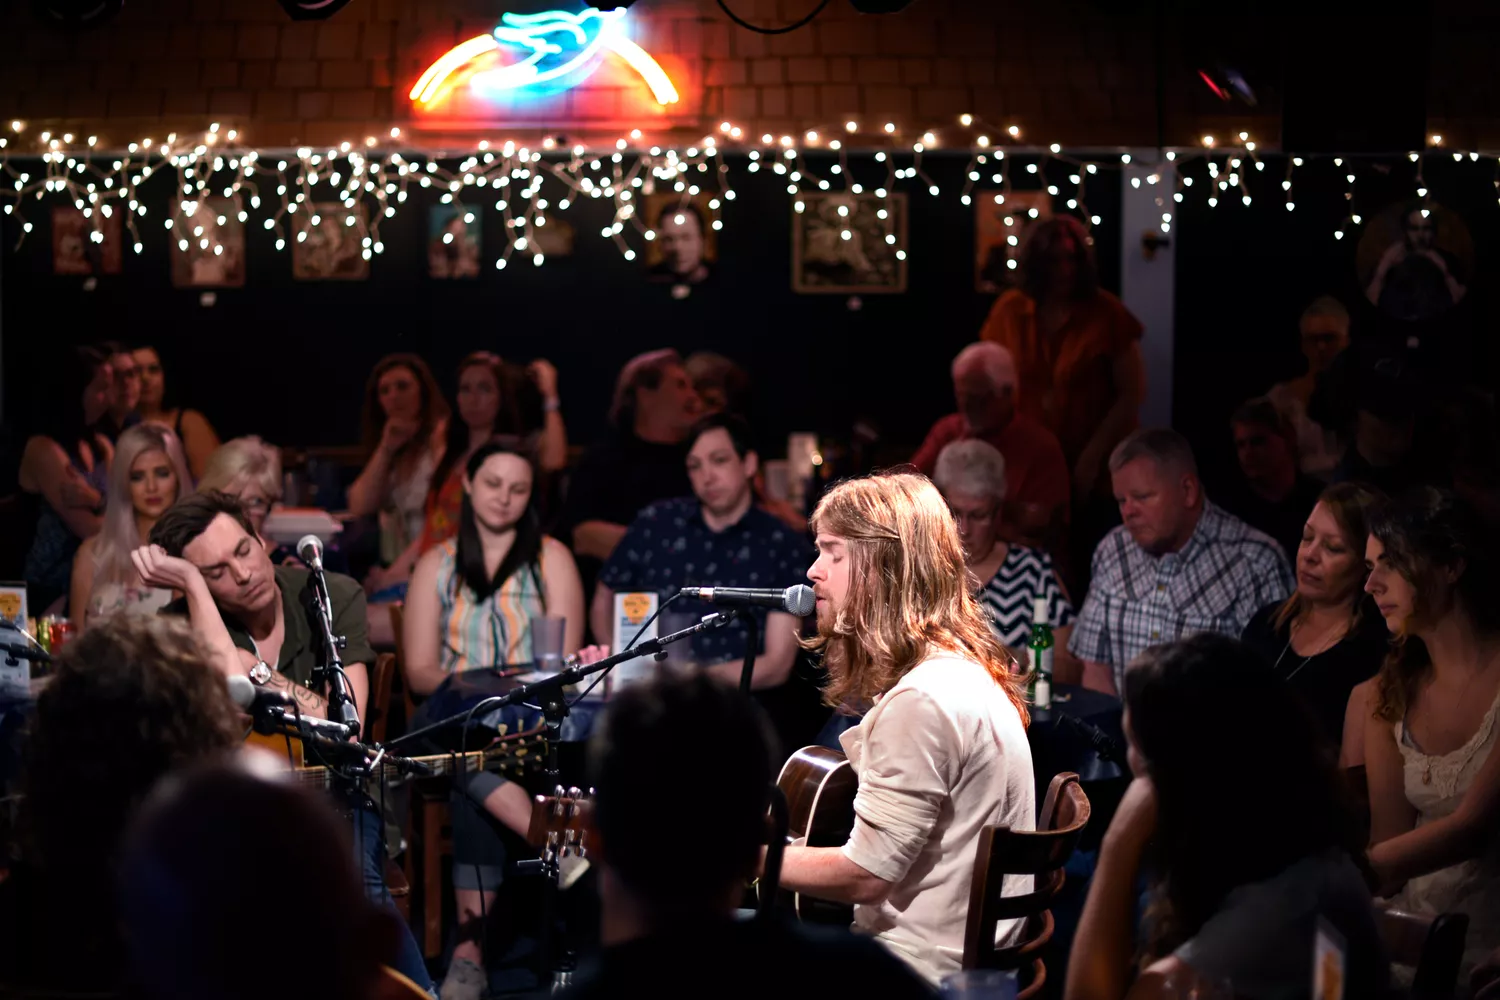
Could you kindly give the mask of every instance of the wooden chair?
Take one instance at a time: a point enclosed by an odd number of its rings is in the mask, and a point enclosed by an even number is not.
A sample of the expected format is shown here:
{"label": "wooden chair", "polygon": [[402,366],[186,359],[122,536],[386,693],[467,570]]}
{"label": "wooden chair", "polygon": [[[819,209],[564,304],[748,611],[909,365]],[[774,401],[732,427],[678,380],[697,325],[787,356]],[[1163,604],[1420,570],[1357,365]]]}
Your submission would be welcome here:
{"label": "wooden chair", "polygon": [[[396,657],[388,652],[378,655],[372,668],[363,737],[368,742],[385,743],[391,707],[391,690],[396,667]],[[387,857],[384,872],[386,883],[398,911],[405,920],[410,921],[410,878],[404,866]]]}
{"label": "wooden chair", "polygon": [[[405,879],[409,886],[415,886],[420,904],[419,938],[425,957],[434,958],[442,952],[444,905],[443,859],[452,855],[451,809],[449,796],[451,784],[447,779],[413,782],[411,812],[405,836],[409,846],[403,858]],[[397,650],[392,662],[404,665],[404,605],[396,603],[390,607],[391,622]],[[407,725],[415,714],[415,704],[402,666],[401,675]]]}
{"label": "wooden chair", "polygon": [[[1075,772],[1057,774],[1049,785],[1036,832],[1023,832],[995,826],[983,828],[975,860],[962,964],[963,969],[1029,970],[1030,978],[1017,1000],[1031,1000],[1045,989],[1047,968],[1039,956],[1051,939],[1054,925],[1049,906],[1066,881],[1062,868],[1074,850],[1092,811]],[[994,944],[997,924],[1002,920],[1025,920],[1022,940],[1016,945],[997,948]],[[1034,891],[1018,896],[1002,896],[1005,875],[1034,875]]]}
{"label": "wooden chair", "polygon": [[1394,963],[1414,967],[1415,975],[1409,995],[1415,1000],[1434,1000],[1452,997],[1455,993],[1470,919],[1464,914],[1419,915],[1391,908],[1377,907],[1376,916],[1378,929],[1389,959]]}

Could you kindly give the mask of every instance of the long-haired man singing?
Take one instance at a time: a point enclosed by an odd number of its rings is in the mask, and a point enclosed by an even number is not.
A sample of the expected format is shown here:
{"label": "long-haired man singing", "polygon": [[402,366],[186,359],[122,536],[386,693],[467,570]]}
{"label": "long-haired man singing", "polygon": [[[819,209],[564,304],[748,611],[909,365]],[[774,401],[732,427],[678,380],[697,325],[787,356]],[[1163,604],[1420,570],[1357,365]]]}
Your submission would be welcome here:
{"label": "long-haired man singing", "polygon": [[[846,845],[833,848],[788,847],[781,876],[784,888],[855,905],[855,926],[875,936],[933,984],[960,967],[971,880],[979,833],[986,824],[1034,830],[1035,798],[1032,758],[1024,729],[1029,721],[1009,654],[998,643],[982,607],[973,596],[955,523],[939,492],[924,476],[885,474],[844,482],[825,494],[811,519],[819,555],[808,574],[817,596],[818,635],[809,646],[822,652],[829,679],[825,695],[830,704],[866,715],[840,739],[859,781],[854,829]],[[1006,896],[1031,891],[1031,876],[1007,877]],[[1002,944],[1021,931],[1012,921],[998,928]]]}

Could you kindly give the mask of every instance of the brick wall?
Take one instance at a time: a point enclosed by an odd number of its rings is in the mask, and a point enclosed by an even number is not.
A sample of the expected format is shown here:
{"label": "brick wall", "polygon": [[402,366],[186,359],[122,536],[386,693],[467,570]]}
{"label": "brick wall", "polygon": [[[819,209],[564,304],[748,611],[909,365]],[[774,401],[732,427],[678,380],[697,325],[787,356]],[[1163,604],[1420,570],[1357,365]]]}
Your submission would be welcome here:
{"label": "brick wall", "polygon": [[[1020,123],[1029,141],[1095,145],[1152,144],[1158,139],[1155,46],[1148,3],[1125,0],[919,0],[899,15],[861,16],[837,0],[809,27],[781,36],[760,36],[732,25],[713,0],[641,0],[631,11],[635,37],[677,79],[683,102],[663,114],[630,70],[608,65],[581,91],[513,104],[499,112],[512,127],[547,125],[604,132],[632,125],[700,134],[727,118],[761,133],[826,127],[849,119],[895,121],[908,130],[951,123],[966,110],[998,124]],[[18,3],[0,30],[0,114],[120,142],[173,129],[192,132],[215,120],[240,128],[246,140],[263,145],[323,144],[414,125],[405,94],[427,63],[456,42],[489,31],[507,5],[501,0],[356,0],[329,21],[292,23],[273,0],[130,0],[118,19],[75,37],[37,21]],[[1161,33],[1160,62],[1166,71],[1161,138],[1172,144],[1244,128],[1273,143],[1278,121],[1275,86],[1262,84],[1260,108],[1221,104],[1193,79],[1205,39],[1231,38],[1238,50],[1258,52],[1265,78],[1274,79],[1276,51],[1285,28],[1278,18],[1255,19],[1239,9],[1175,15]],[[1487,55],[1500,17],[1479,0],[1442,0],[1434,65],[1434,124],[1455,137],[1487,135],[1493,74]],[[730,0],[739,14],[764,24],[782,23],[805,14],[816,0]],[[415,141],[437,145],[475,124],[463,113],[438,116]],[[537,9],[516,0],[510,9]]]}

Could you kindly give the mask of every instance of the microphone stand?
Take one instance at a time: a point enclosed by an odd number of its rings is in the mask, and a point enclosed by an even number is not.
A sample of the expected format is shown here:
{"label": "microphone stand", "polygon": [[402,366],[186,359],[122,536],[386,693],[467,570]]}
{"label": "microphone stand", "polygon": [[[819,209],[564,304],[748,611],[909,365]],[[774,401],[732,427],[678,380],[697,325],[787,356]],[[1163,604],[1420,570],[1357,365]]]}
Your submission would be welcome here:
{"label": "microphone stand", "polygon": [[746,642],[739,687],[740,693],[748,696],[751,691],[753,672],[759,641],[759,621],[753,610],[745,607],[740,617],[746,626]]}
{"label": "microphone stand", "polygon": [[313,670],[314,683],[326,683],[329,719],[349,727],[352,738],[357,738],[361,728],[357,710],[342,663],[340,652],[345,643],[344,637],[333,635],[331,603],[321,563],[315,559],[310,574],[311,605],[305,609],[320,643],[319,663]]}
{"label": "microphone stand", "polygon": [[[703,631],[723,627],[735,619],[737,612],[730,610],[708,616],[694,625],[663,637],[645,639],[622,651],[587,665],[579,665],[575,659],[556,674],[516,688],[506,694],[484,699],[469,709],[406,734],[391,742],[392,747],[456,724],[466,728],[479,711],[529,703],[539,706],[543,714],[546,746],[545,779],[553,795],[562,793],[557,747],[562,726],[570,707],[565,695],[565,689],[592,675],[606,671],[623,662],[649,655],[661,661],[666,655],[664,647]],[[544,854],[542,858],[517,861],[518,872],[543,875],[544,879],[542,898],[542,923],[539,935],[539,976],[544,979],[550,973],[567,979],[571,970],[559,968],[551,953],[559,871],[557,862]]]}

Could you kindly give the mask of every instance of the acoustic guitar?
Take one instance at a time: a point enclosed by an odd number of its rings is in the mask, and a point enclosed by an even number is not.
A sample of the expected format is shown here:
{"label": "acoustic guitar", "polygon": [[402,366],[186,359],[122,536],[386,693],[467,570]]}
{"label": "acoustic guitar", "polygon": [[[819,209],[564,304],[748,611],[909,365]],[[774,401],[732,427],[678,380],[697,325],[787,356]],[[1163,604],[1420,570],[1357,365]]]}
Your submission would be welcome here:
{"label": "acoustic guitar", "polygon": [[[838,847],[847,842],[854,825],[854,802],[858,780],[844,753],[820,746],[809,746],[796,751],[785,763],[777,779],[777,786],[785,797],[788,808],[788,843],[800,842],[813,847]],[[849,926],[853,919],[852,905],[819,899],[802,893],[779,892],[780,901],[792,910],[801,921]]]}

